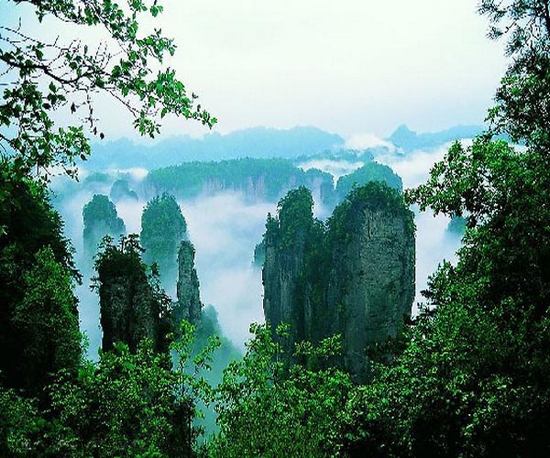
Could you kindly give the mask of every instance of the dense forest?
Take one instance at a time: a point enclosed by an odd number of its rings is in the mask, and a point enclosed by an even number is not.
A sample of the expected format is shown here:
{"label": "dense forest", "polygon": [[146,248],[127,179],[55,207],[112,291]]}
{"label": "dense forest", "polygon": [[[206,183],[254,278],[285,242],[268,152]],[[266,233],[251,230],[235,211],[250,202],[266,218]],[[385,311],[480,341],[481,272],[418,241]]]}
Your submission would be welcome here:
{"label": "dense forest", "polygon": [[[80,332],[76,285],[83,281],[61,217],[53,204],[64,197],[51,195],[53,173],[78,176],[78,163],[92,153],[88,136],[102,137],[93,114],[93,99],[80,96],[103,91],[125,101],[137,131],[151,136],[159,133],[161,118],[170,113],[211,126],[216,122],[171,70],[152,71],[175,46],[159,32],[141,38],[138,19],[163,12],[157,2],[131,1],[125,10],[110,1],[28,2],[41,17],[49,16],[81,26],[104,27],[119,47],[114,55],[101,46],[96,53],[80,43],[47,45],[16,30],[1,28],[0,62],[5,68],[0,117],[0,455],[8,457],[62,456],[75,457],[467,457],[534,457],[550,455],[550,224],[549,191],[550,16],[548,1],[482,0],[477,10],[490,21],[489,37],[504,40],[510,61],[488,113],[486,129],[469,144],[454,142],[423,185],[403,190],[399,176],[368,158],[361,168],[337,181],[318,170],[303,171],[290,162],[264,158],[222,162],[229,175],[220,179],[215,163],[192,163],[159,169],[146,179],[149,200],[141,215],[141,234],[128,234],[113,201],[137,198],[133,183],[101,173],[88,176],[89,183],[108,183],[110,196],[97,192],[82,209],[84,246],[99,300],[102,342],[97,361],[86,358],[86,337]],[[176,193],[197,193],[230,179],[248,183],[264,186],[262,197],[278,201],[276,214],[266,214],[265,235],[255,254],[263,268],[265,324],[250,324],[252,336],[242,356],[221,333],[215,310],[202,304],[193,244]],[[452,229],[463,236],[456,263],[442,262],[430,278],[419,312],[411,314],[414,286],[414,220],[411,205],[453,218]],[[313,216],[315,191],[323,196],[322,183],[333,192],[329,217],[324,221]],[[75,114],[76,126],[58,127],[52,114],[63,106]],[[214,412],[216,425],[204,436],[200,421],[205,411]],[[394,140],[429,142],[402,127]],[[282,170],[276,177],[267,173],[277,166]],[[226,368],[213,377],[213,366]]]}

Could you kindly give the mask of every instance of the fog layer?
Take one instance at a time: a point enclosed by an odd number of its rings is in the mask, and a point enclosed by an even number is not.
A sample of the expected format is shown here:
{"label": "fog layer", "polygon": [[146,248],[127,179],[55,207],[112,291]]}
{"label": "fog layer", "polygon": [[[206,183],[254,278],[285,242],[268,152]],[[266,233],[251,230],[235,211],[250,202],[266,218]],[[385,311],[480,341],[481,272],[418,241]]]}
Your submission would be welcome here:
{"label": "fog layer", "polygon": [[[196,250],[195,262],[200,283],[201,297],[203,304],[212,304],[217,310],[223,333],[242,349],[248,336],[250,322],[263,322],[261,270],[252,265],[254,246],[261,241],[268,212],[275,213],[276,203],[252,203],[237,193],[224,193],[213,196],[178,202],[187,222],[189,237]],[[66,222],[66,233],[73,241],[76,252],[76,261],[84,277],[83,285],[76,290],[80,300],[80,312],[82,328],[88,336],[90,344],[89,354],[94,358],[101,341],[101,331],[99,327],[99,308],[97,295],[89,290],[90,280],[93,275],[93,260],[82,258],[82,209],[95,193],[109,194],[110,185],[121,174],[131,179],[131,186],[138,186],[145,173],[141,169],[138,174],[118,170],[110,182],[76,187],[56,204]],[[415,303],[422,301],[421,291],[426,288],[428,276],[433,273],[442,259],[455,260],[455,250],[460,246],[460,239],[447,231],[448,218],[442,216],[434,217],[430,212],[420,213],[415,210],[417,227],[416,290]],[[415,151],[404,156],[391,152],[384,156],[376,157],[379,162],[387,164],[402,177],[405,189],[417,185],[426,180],[431,165],[442,158],[447,149],[447,145],[435,151]],[[147,202],[143,199],[135,200],[127,199],[116,202],[118,216],[124,220],[128,233],[140,233],[141,214]],[[305,169],[316,166],[333,174],[336,178],[357,168],[361,163],[329,161],[302,164]],[[320,217],[326,216],[324,209],[317,207],[316,214]],[[167,293],[175,297],[175,287]]]}

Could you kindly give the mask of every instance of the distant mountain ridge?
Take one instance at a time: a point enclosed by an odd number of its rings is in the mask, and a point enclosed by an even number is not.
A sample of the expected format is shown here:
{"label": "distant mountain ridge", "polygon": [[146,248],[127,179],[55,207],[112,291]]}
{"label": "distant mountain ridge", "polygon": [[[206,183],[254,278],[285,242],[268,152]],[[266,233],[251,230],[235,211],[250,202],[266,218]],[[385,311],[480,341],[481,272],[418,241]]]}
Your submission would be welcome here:
{"label": "distant mountain ridge", "polygon": [[[327,132],[313,126],[302,126],[289,129],[278,129],[263,127],[256,127],[224,134],[211,133],[200,139],[185,136],[171,137],[152,145],[137,144],[125,138],[110,142],[97,142],[92,145],[94,153],[83,165],[91,171],[102,171],[112,168],[121,168],[142,167],[150,170],[195,161],[207,162],[235,159],[247,157],[264,159],[279,158],[290,159],[305,158],[321,154],[329,155],[346,149],[346,140],[340,135]],[[405,125],[400,125],[386,140],[404,153],[419,149],[429,149],[438,147],[451,141],[471,138],[483,131],[483,126],[455,126],[442,131],[430,133],[418,133],[411,130]]]}
{"label": "distant mountain ridge", "polygon": [[420,149],[429,149],[438,147],[446,143],[475,137],[484,131],[484,127],[479,125],[466,125],[454,126],[443,131],[423,133],[418,133],[409,129],[407,125],[401,124],[386,140],[390,142],[405,153]]}
{"label": "distant mountain ridge", "polygon": [[248,157],[257,158],[284,158],[289,159],[316,154],[326,150],[344,147],[345,139],[339,135],[327,132],[317,128],[300,126],[285,130],[262,127],[258,127],[237,131],[224,135],[217,133],[207,134],[203,139],[197,139],[186,136],[168,138],[154,145],[138,145],[125,138],[113,142],[93,143],[94,153],[86,163],[86,167],[95,170],[104,170],[108,168],[142,167],[150,169],[179,164],[192,161],[216,161]]}

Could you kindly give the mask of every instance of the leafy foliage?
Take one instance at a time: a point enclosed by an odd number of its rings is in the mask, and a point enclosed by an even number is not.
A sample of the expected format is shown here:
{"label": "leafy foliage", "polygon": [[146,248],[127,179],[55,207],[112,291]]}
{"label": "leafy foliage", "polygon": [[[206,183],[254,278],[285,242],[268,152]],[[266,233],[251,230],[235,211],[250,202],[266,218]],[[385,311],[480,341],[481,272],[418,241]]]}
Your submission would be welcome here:
{"label": "leafy foliage", "polygon": [[478,11],[489,18],[491,24],[488,36],[493,39],[507,38],[506,54],[513,59],[507,70],[496,93],[496,106],[489,111],[489,118],[495,133],[507,133],[513,141],[521,141],[533,148],[547,149],[550,144],[550,138],[548,134],[548,127],[550,120],[548,95],[550,91],[550,17],[548,1],[542,0],[527,1],[523,0],[509,0],[503,1],[481,0]]}
{"label": "leafy foliage", "polygon": [[208,350],[193,360],[190,355],[194,329],[185,323],[178,341],[173,343],[172,350],[177,357],[178,366],[172,370],[168,355],[156,353],[150,340],[142,340],[134,353],[123,343],[116,344],[112,351],[101,353],[99,362],[83,364],[76,378],[61,374],[46,390],[51,400],[49,407],[41,409],[34,400],[23,398],[13,391],[0,387],[0,450],[3,456],[132,457],[139,456],[162,457],[195,457],[197,430],[190,424],[195,414],[195,402],[204,391],[205,381],[196,373],[206,363]]}
{"label": "leafy foliage", "polygon": [[[14,165],[19,174],[28,175],[32,173],[46,181],[52,166],[58,166],[71,176],[76,176],[76,159],[85,159],[91,152],[86,131],[103,138],[94,113],[94,98],[98,92],[109,94],[122,103],[134,118],[134,126],[142,134],[153,136],[159,132],[159,119],[169,114],[197,120],[210,127],[217,121],[199,105],[195,105],[196,94],[188,95],[185,87],[170,68],[153,73],[154,63],[162,64],[165,54],[173,55],[175,51],[173,40],[164,37],[159,29],[148,35],[140,34],[139,21],[146,15],[157,17],[164,9],[157,1],[128,0],[124,8],[111,1],[91,1],[82,3],[69,0],[50,2],[31,0],[20,0],[13,3],[28,3],[34,6],[40,23],[46,17],[55,18],[61,23],[71,23],[81,28],[101,26],[107,36],[96,48],[78,38],[68,42],[57,39],[51,42],[42,41],[26,34],[22,28],[0,27],[0,62],[5,67],[1,81],[9,86],[3,92],[0,107],[0,142],[6,155],[14,154]],[[77,124],[56,128],[52,113],[68,106],[71,113],[79,117]]]}
{"label": "leafy foliage", "polygon": [[[149,276],[141,259],[136,236],[124,237],[119,248],[107,238],[97,259],[98,279],[97,285],[102,301],[110,300],[112,308],[121,313],[112,322],[103,319],[109,350],[102,353],[98,363],[83,362],[76,301],[72,289],[78,279],[59,215],[50,207],[46,185],[54,168],[59,167],[70,176],[76,176],[76,159],[86,159],[90,151],[86,130],[103,138],[93,114],[93,100],[97,92],[107,92],[120,100],[134,116],[134,125],[143,135],[158,133],[158,118],[171,113],[212,125],[216,122],[186,92],[172,70],[161,70],[153,77],[152,62],[162,62],[165,52],[173,54],[175,45],[155,30],[151,36],[139,36],[137,18],[146,12],[156,17],[163,9],[157,2],[130,1],[123,8],[109,0],[88,2],[15,0],[33,5],[41,22],[47,15],[80,26],[103,26],[110,41],[93,50],[79,39],[63,45],[61,37],[49,44],[26,35],[23,30],[0,26],[0,63],[3,67],[0,83],[5,86],[0,103],[0,282],[0,450],[1,456],[192,456],[195,436],[191,423],[202,379],[183,369],[187,365],[202,366],[208,359],[206,352],[189,364],[192,329],[187,325],[171,349],[178,357],[178,369],[172,370],[167,333],[172,330],[167,303],[154,271]],[[107,196],[98,196],[84,209],[85,237],[94,238],[93,218],[104,219],[105,232],[124,233],[124,226]],[[66,106],[75,116],[82,116],[76,126],[56,127],[50,115]]]}
{"label": "leafy foliage", "polygon": [[[550,443],[547,433],[550,422],[549,324],[550,267],[548,127],[548,67],[550,21],[548,1],[504,1],[482,0],[479,10],[491,20],[490,37],[495,38],[506,35],[508,39],[507,52],[512,61],[497,91],[495,108],[489,111],[492,131],[476,138],[471,146],[452,145],[443,161],[434,165],[427,183],[407,192],[408,201],[445,215],[466,218],[466,229],[456,266],[444,262],[431,278],[426,295],[427,303],[411,328],[403,353],[388,364],[378,366],[378,375],[370,386],[358,388],[350,397],[342,427],[345,449],[350,456],[410,457],[423,456],[458,457],[527,457],[549,455]],[[507,133],[515,141],[522,141],[526,147],[518,151],[502,141],[490,138],[494,133]]]}
{"label": "leafy foliage", "polygon": [[437,456],[447,457],[544,456],[550,451],[550,442],[545,432],[550,424],[549,344],[550,254],[548,157],[539,145],[532,145],[522,152],[516,151],[502,140],[492,140],[485,135],[475,139],[471,146],[452,145],[443,161],[434,165],[427,183],[406,193],[408,200],[424,209],[430,207],[437,213],[466,218],[467,226],[456,266],[445,262],[432,277],[425,295],[428,302],[411,329],[402,354],[386,365],[380,365],[373,384],[359,389],[350,397],[343,425],[344,449],[353,457],[369,452],[374,456],[394,457]]}
{"label": "leafy foliage", "polygon": [[280,249],[285,249],[291,246],[295,249],[297,244],[302,248],[307,243],[310,230],[314,224],[313,211],[313,199],[310,191],[304,187],[300,187],[296,189],[289,191],[286,196],[279,201],[277,208],[277,220],[278,232],[272,235],[277,238],[279,242],[277,245]]}
{"label": "leafy foliage", "polygon": [[61,381],[53,387],[53,408],[58,413],[60,422],[64,427],[65,440],[59,444],[58,454],[78,456],[119,456],[123,457],[144,456],[190,456],[194,433],[190,423],[194,413],[192,400],[181,392],[187,377],[180,372],[171,370],[167,355],[156,353],[151,341],[143,340],[134,354],[124,343],[117,343],[111,352],[103,353],[97,365],[89,364],[83,368],[77,383]]}
{"label": "leafy foliage", "polygon": [[[493,133],[504,132],[527,145],[521,152],[487,134],[479,137],[469,147],[454,143],[444,160],[433,167],[428,183],[406,193],[409,202],[450,216],[467,218],[467,225],[456,266],[444,262],[430,280],[424,308],[407,330],[400,352],[373,366],[374,376],[371,384],[352,387],[349,376],[336,369],[322,369],[341,347],[333,337],[315,347],[306,341],[294,349],[284,331],[274,342],[270,328],[256,324],[244,358],[229,365],[221,384],[214,391],[198,376],[197,367],[210,365],[214,340],[190,362],[191,333],[187,324],[171,349],[178,354],[176,371],[171,369],[164,336],[167,305],[154,275],[148,277],[136,236],[125,238],[118,247],[107,238],[97,262],[101,300],[126,311],[136,326],[126,326],[123,319],[115,323],[122,331],[97,363],[78,365],[70,254],[58,215],[48,206],[45,188],[27,178],[31,167],[45,168],[57,162],[70,166],[75,153],[58,148],[67,138],[53,138],[46,118],[35,119],[26,111],[18,112],[14,101],[29,96],[27,108],[40,112],[43,103],[32,82],[43,51],[21,36],[22,55],[35,52],[25,69],[9,61],[22,56],[1,49],[0,59],[21,73],[17,92],[4,94],[0,126],[16,118],[23,136],[10,147],[23,149],[40,130],[46,137],[23,154],[0,162],[3,185],[0,191],[0,278],[2,282],[0,328],[3,383],[0,387],[0,453],[9,456],[191,456],[194,433],[190,422],[198,395],[214,402],[219,414],[220,433],[207,445],[206,453],[214,457],[269,456],[482,457],[520,457],[547,456],[550,451],[550,333],[550,233],[548,139],[548,1],[481,1],[480,11],[490,17],[493,25],[506,24],[502,30],[492,29],[492,37],[509,34],[508,52],[514,59],[497,94],[497,105],[490,113]],[[304,280],[304,266],[315,267],[309,290],[297,288],[309,300],[321,300],[324,275],[330,264],[325,245],[327,231],[342,244],[355,223],[345,216],[353,209],[370,208],[401,214],[412,225],[410,213],[397,193],[376,183],[354,189],[325,226],[313,218],[311,192],[301,187],[280,202],[278,217],[267,217],[265,250],[276,249],[272,241],[281,238],[280,253],[296,260],[295,249],[302,250],[301,263],[291,273]],[[54,3],[31,1],[40,14],[53,14],[76,23],[107,24],[117,40],[132,32],[133,22],[110,1],[79,6],[61,0]],[[20,393],[8,387],[20,384],[12,356],[32,380],[38,370],[48,381],[61,366],[67,371],[44,391],[44,381]],[[142,43],[154,55],[170,45],[160,39]],[[132,21],[146,5],[139,1],[130,3]],[[121,84],[127,84],[132,73],[120,63]],[[37,354],[45,366],[30,368],[28,358]],[[74,68],[78,83],[78,67],[87,72],[92,65],[86,62]],[[68,102],[59,98],[50,101],[52,109]],[[143,87],[131,87],[127,92],[140,96]],[[150,121],[139,124],[140,129],[150,132]],[[155,2],[148,11],[155,16],[159,11]],[[79,149],[80,131],[72,131]],[[27,396],[33,389],[40,399]]]}
{"label": "leafy foliage", "polygon": [[0,323],[0,369],[5,386],[23,388],[32,393],[39,392],[47,382],[50,375],[64,366],[73,373],[79,361],[80,339],[76,301],[72,291],[73,282],[79,279],[72,262],[71,247],[63,235],[63,227],[60,217],[49,204],[47,190],[41,185],[26,179],[20,180],[9,163],[0,162],[0,173],[4,181],[0,192],[6,197],[0,200],[0,226],[5,228],[0,237]]}
{"label": "leafy foliage", "polygon": [[24,285],[24,295],[20,303],[16,304],[13,311],[12,322],[19,339],[21,358],[17,363],[18,381],[24,388],[30,389],[45,386],[52,375],[62,370],[75,377],[80,364],[81,356],[81,335],[79,329],[77,303],[72,290],[74,285],[69,271],[56,261],[52,250],[48,247],[36,253],[36,263],[23,275]]}
{"label": "leafy foliage", "polygon": [[0,384],[0,455],[8,457],[22,457],[29,456],[29,451],[35,447],[36,442],[36,438],[41,432],[44,422],[38,413],[38,409],[35,400],[26,398],[17,393],[14,389],[7,388],[2,384]]}
{"label": "leafy foliage", "polygon": [[[219,414],[220,433],[208,444],[209,456],[226,458],[259,456],[266,457],[316,457],[333,456],[334,450],[335,420],[343,406],[351,383],[348,375],[335,369],[312,371],[300,365],[293,365],[289,371],[285,370],[281,355],[282,348],[271,339],[271,329],[263,325],[251,325],[253,339],[247,343],[247,352],[242,361],[232,363],[225,372],[223,381],[215,391],[216,410]],[[303,344],[300,352],[321,358],[330,357],[337,348],[333,339],[317,348]]]}

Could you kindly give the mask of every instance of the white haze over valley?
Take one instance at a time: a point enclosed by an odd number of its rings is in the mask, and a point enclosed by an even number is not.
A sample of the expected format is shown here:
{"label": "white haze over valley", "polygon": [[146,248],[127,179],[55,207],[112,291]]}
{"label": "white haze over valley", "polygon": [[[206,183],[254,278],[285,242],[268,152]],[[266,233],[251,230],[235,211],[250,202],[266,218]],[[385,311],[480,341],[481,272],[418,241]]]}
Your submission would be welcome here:
{"label": "white haze over valley", "polygon": [[329,173],[333,176],[334,185],[341,176],[347,175],[360,168],[365,164],[362,162],[341,161],[328,159],[316,159],[314,160],[310,160],[300,164],[299,167],[305,171],[312,169],[317,169]]}
{"label": "white haze over valley", "polygon": [[[249,336],[250,322],[263,322],[261,269],[252,265],[254,246],[260,242],[265,229],[265,222],[268,213],[276,214],[276,203],[249,203],[238,193],[224,193],[213,196],[205,196],[178,202],[187,222],[189,237],[196,250],[195,262],[200,284],[201,301],[206,305],[211,304],[216,308],[223,333],[242,349]],[[76,289],[80,299],[81,326],[88,336],[90,344],[89,355],[94,358],[101,343],[98,296],[89,289],[92,273],[90,260],[84,263],[81,258],[82,248],[82,208],[97,193],[109,195],[110,185],[98,185],[93,190],[77,191],[61,202],[59,209],[66,223],[66,235],[72,239],[77,253],[76,260],[84,276],[83,285]],[[443,259],[454,260],[456,250],[460,244],[459,237],[446,231],[449,219],[442,216],[434,217],[430,212],[420,213],[415,210],[416,236],[416,295],[413,313],[417,311],[417,303],[423,300],[420,293],[425,288],[428,275],[432,274]],[[405,156],[393,153],[376,158],[379,162],[387,164],[402,177],[405,188],[417,185],[424,181],[432,164],[442,158],[448,146],[432,151],[415,151]],[[139,233],[142,210],[147,202],[143,200],[124,200],[116,203],[118,215],[125,221],[127,233]],[[324,160],[304,163],[303,168],[317,167],[334,175],[335,179],[358,168],[362,163]],[[118,170],[120,176],[130,176],[135,185],[148,173],[144,169]],[[328,212],[316,203],[315,213],[318,217],[325,218]],[[173,290],[167,292],[175,299],[175,284]]]}
{"label": "white haze over valley", "polygon": [[[312,126],[347,136],[346,148],[360,150],[371,146],[389,152],[375,159],[391,166],[407,188],[423,181],[431,164],[442,155],[445,149],[399,155],[383,138],[397,125],[404,122],[416,131],[436,131],[450,125],[482,123],[506,65],[501,44],[486,40],[487,21],[475,13],[478,0],[426,0],[391,2],[293,0],[289,2],[243,0],[239,2],[213,0],[209,2],[166,1],[165,12],[155,21],[141,23],[140,34],[159,28],[179,46],[175,55],[164,62],[176,71],[189,93],[198,92],[201,104],[219,120],[212,132],[224,134],[257,125],[283,129],[295,126]],[[180,202],[196,252],[196,264],[203,303],[216,306],[224,333],[241,346],[247,337],[250,322],[263,320],[261,272],[251,266],[254,246],[261,240],[267,213],[276,211],[276,204],[246,203],[239,195],[227,194]],[[81,325],[90,338],[90,354],[94,356],[100,342],[98,299],[89,289],[91,265],[82,266],[82,207],[97,193],[109,195],[110,185],[81,192],[77,186],[59,204],[68,235],[73,241],[85,283],[79,288]],[[443,258],[452,259],[459,241],[445,232],[447,218],[417,215],[417,301],[422,300],[418,292],[425,288],[427,274],[432,273]],[[39,24],[30,5],[0,1],[0,16],[5,26],[22,27],[22,33],[52,42],[59,36],[98,43],[105,38],[100,28],[72,27],[47,17]],[[99,130],[111,141],[126,137],[152,145],[154,141],[140,138],[132,128],[131,117],[124,106],[98,94],[93,94]],[[200,137],[208,133],[207,127],[168,116],[163,121],[162,138],[187,134]],[[118,214],[124,221],[128,232],[139,233],[142,208],[147,202],[126,200],[117,204]],[[361,163],[323,161],[302,163],[303,168],[317,167],[333,174],[334,179],[359,167]],[[76,121],[67,106],[55,115],[61,125]],[[127,170],[137,181],[147,175],[144,169]],[[315,214],[324,218],[326,210],[317,206]]]}

